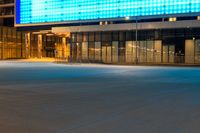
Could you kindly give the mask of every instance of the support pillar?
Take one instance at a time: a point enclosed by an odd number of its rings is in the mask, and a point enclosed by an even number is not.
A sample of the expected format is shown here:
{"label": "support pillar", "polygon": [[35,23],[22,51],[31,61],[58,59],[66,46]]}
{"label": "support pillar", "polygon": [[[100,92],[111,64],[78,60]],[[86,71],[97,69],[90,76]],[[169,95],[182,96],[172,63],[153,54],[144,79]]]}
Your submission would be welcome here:
{"label": "support pillar", "polygon": [[62,58],[66,58],[66,38],[64,36],[62,39]]}
{"label": "support pillar", "polygon": [[25,58],[30,58],[30,33],[25,33]]}
{"label": "support pillar", "polygon": [[42,58],[42,35],[38,35],[38,39],[37,50],[37,54],[38,52],[37,56],[38,58]]}

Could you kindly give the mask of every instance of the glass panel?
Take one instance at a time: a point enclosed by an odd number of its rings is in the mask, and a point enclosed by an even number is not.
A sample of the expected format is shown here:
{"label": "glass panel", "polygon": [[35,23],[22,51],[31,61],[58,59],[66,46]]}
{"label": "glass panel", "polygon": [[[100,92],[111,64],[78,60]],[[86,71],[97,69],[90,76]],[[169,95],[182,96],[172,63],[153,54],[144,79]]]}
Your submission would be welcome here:
{"label": "glass panel", "polygon": [[95,35],[95,40],[96,42],[101,41],[101,33],[100,32],[96,32]]}
{"label": "glass panel", "polygon": [[102,35],[102,41],[112,41],[112,34],[109,32],[103,32]]}
{"label": "glass panel", "polygon": [[113,42],[112,43],[112,62],[114,63],[118,63],[118,43],[119,42],[115,41]]}
{"label": "glass panel", "polygon": [[78,33],[77,36],[77,42],[82,42],[83,38],[83,37],[82,33]]}
{"label": "glass panel", "polygon": [[119,42],[119,63],[125,63],[125,42]]}
{"label": "glass panel", "polygon": [[95,42],[95,60],[100,61],[101,61],[101,42]]}
{"label": "glass panel", "polygon": [[195,50],[194,45],[195,47],[195,41],[193,40],[186,40],[185,43],[185,63],[192,64],[190,63],[195,63],[195,57],[194,59],[195,55]]}
{"label": "glass panel", "polygon": [[70,44],[72,45],[72,52],[71,50],[72,54],[72,59],[75,60],[77,59],[77,44],[75,43]]}
{"label": "glass panel", "polygon": [[168,50],[169,52],[169,48],[168,45],[163,45],[163,63],[168,63],[169,61],[169,60],[168,56],[169,58],[168,54],[169,56]]}
{"label": "glass panel", "polygon": [[107,48],[107,63],[111,63],[112,61],[112,48],[113,47],[109,46]]}
{"label": "glass panel", "polygon": [[139,52],[138,50],[139,54],[139,62],[141,63],[145,63],[147,60],[147,54],[146,41],[139,41]]}
{"label": "glass panel", "polygon": [[126,41],[126,63],[132,63],[134,59],[133,58],[133,42],[131,41]]}
{"label": "glass panel", "polygon": [[200,40],[196,40],[195,47],[195,63],[199,64],[200,62]]}
{"label": "glass panel", "polygon": [[90,60],[94,60],[95,58],[95,43],[93,42],[89,42],[89,58]]}
{"label": "glass panel", "polygon": [[88,33],[83,33],[83,42],[88,42]]}
{"label": "glass panel", "polygon": [[94,33],[90,32],[89,35],[89,40],[90,42],[94,42],[94,36],[95,38]]}
{"label": "glass panel", "polygon": [[133,52],[132,50],[133,54],[132,52],[133,60],[134,64],[135,63],[139,61],[136,59],[137,50],[136,52],[136,41],[133,41]]}
{"label": "glass panel", "polygon": [[175,57],[175,46],[173,45],[169,45],[169,63],[174,63]]}
{"label": "glass panel", "polygon": [[126,41],[132,41],[133,39],[133,33],[131,31],[127,31],[126,34]]}
{"label": "glass panel", "polygon": [[105,64],[107,60],[107,59],[106,55],[107,57],[107,48],[108,47],[104,46],[102,48],[102,60]]}
{"label": "glass panel", "polygon": [[82,58],[83,60],[87,60],[88,58],[88,42],[83,42],[82,45]]}
{"label": "glass panel", "polygon": [[72,42],[76,42],[77,41],[77,37],[75,33],[72,33],[71,36],[71,40]]}
{"label": "glass panel", "polygon": [[119,32],[113,32],[113,41],[118,41],[119,39]]}
{"label": "glass panel", "polygon": [[120,32],[119,35],[119,39],[120,41],[124,41],[125,39],[125,32]]}
{"label": "glass panel", "polygon": [[147,41],[147,62],[149,63],[153,63],[153,57],[154,53],[153,55],[154,51],[154,42],[152,41]]}
{"label": "glass panel", "polygon": [[112,48],[108,42],[104,43],[106,44],[102,44],[102,61],[105,63],[112,63]]}
{"label": "glass panel", "polygon": [[161,40],[157,40],[155,41],[154,50],[154,63],[161,63],[161,57],[162,45],[162,41]]}

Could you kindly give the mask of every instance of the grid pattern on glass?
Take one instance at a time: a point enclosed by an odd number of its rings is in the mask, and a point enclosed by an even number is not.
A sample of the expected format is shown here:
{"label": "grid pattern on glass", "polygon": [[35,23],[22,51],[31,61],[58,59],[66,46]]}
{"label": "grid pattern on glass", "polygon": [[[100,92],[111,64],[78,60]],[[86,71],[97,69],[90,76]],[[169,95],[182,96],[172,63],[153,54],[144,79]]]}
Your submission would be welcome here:
{"label": "grid pattern on glass", "polygon": [[191,13],[200,12],[200,0],[16,0],[16,24],[26,24],[52,22],[74,21],[91,20],[100,19],[117,18],[121,18],[129,16],[129,17],[134,16],[149,16],[169,14],[174,14]]}

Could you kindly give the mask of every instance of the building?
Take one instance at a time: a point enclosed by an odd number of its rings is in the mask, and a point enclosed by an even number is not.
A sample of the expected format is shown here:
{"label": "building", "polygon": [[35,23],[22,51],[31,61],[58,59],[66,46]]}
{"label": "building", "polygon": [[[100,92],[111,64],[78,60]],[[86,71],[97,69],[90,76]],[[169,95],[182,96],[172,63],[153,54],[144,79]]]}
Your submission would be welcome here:
{"label": "building", "polygon": [[0,0],[0,60],[5,59],[21,58],[25,58],[24,53],[24,47],[25,45],[23,36],[26,35],[22,32],[20,32],[15,29],[17,28],[14,28],[14,7],[15,7],[14,0]]}
{"label": "building", "polygon": [[0,0],[0,25],[3,26],[10,26],[14,27],[14,0]]}
{"label": "building", "polygon": [[16,8],[15,26],[21,31],[26,32],[24,36],[25,40],[25,57],[58,57],[66,59],[72,59],[69,61],[80,62],[94,62],[111,63],[134,64],[175,64],[179,63],[184,64],[200,64],[200,58],[200,0],[160,0],[162,1],[154,0],[149,1],[145,0],[89,0],[72,1],[68,0],[63,1],[59,0],[44,1],[38,0],[16,0]]}

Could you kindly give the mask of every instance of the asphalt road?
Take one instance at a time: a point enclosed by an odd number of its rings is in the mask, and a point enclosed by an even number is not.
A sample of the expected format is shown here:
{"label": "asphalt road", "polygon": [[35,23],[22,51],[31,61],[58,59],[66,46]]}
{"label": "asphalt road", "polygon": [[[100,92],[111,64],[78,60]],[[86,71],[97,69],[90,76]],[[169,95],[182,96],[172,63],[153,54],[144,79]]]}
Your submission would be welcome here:
{"label": "asphalt road", "polygon": [[180,67],[164,67],[120,66],[88,65],[62,65],[50,63],[28,63],[6,62],[0,62],[0,133],[200,133],[200,68]]}

